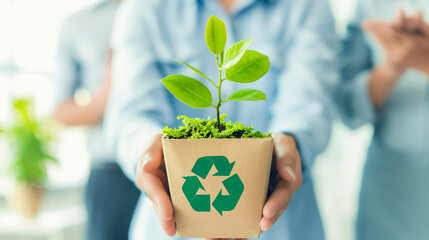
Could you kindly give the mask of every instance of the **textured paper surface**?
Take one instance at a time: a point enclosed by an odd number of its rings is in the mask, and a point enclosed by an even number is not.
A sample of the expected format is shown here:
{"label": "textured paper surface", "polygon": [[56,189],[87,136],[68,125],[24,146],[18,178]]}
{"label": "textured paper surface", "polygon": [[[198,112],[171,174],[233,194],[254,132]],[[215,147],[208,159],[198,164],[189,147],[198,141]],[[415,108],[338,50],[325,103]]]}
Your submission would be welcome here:
{"label": "textured paper surface", "polygon": [[[273,151],[273,138],[260,138],[258,139],[163,139],[163,147],[171,198],[173,203],[178,236],[184,238],[258,238],[261,231],[259,226],[266,197]],[[230,162],[236,161],[230,175],[231,176],[237,173],[244,185],[244,190],[234,210],[224,212],[222,217],[211,204],[209,212],[195,212],[181,189],[185,181],[184,176],[195,176],[191,171],[198,158],[206,156],[226,156]],[[229,177],[213,176],[217,171],[213,166],[206,179],[199,178],[206,191],[199,189],[197,194],[210,194],[212,202],[222,188],[222,194],[229,194],[221,182]]]}

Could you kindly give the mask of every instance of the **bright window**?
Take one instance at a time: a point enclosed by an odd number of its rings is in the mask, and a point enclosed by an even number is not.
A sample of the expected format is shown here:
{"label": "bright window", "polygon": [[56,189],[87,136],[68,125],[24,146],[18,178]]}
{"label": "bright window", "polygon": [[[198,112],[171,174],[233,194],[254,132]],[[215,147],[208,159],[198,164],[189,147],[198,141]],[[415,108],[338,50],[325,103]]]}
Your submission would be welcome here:
{"label": "bright window", "polygon": [[[40,117],[48,117],[52,111],[52,103],[54,91],[51,76],[55,61],[55,56],[60,28],[63,21],[68,15],[92,4],[98,0],[0,0],[0,126],[11,123],[11,99],[18,97],[29,97],[35,100],[36,113]],[[83,184],[86,180],[89,168],[89,161],[84,144],[84,130],[76,128],[62,131],[58,137],[58,142],[53,146],[54,154],[60,159],[60,164],[52,167],[49,172],[49,185],[55,188],[70,185]],[[10,188],[11,182],[7,176],[8,148],[3,137],[0,143],[0,196]]]}

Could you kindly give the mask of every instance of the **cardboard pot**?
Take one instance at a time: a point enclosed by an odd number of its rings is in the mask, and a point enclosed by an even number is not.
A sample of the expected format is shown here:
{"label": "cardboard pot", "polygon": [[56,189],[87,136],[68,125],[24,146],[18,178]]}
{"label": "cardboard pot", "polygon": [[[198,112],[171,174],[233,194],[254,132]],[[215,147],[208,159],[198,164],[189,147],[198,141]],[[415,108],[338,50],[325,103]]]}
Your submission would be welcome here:
{"label": "cardboard pot", "polygon": [[15,184],[13,192],[8,198],[8,203],[12,208],[16,210],[20,213],[25,217],[30,218],[35,218],[38,212],[40,205],[43,191],[41,187],[39,186],[28,184]]}
{"label": "cardboard pot", "polygon": [[187,238],[258,238],[261,232],[260,227],[263,206],[266,200],[273,150],[273,138],[228,139],[163,139],[163,148],[170,193],[173,205],[178,237]]}

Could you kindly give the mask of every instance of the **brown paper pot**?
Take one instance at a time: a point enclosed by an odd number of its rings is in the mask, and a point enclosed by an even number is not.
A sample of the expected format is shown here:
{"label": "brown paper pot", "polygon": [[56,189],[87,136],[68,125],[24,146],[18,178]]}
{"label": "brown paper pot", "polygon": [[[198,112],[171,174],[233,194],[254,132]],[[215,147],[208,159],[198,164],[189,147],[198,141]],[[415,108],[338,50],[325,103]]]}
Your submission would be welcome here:
{"label": "brown paper pot", "polygon": [[20,213],[24,216],[28,218],[34,218],[37,214],[40,206],[42,195],[42,188],[38,186],[23,184],[15,184],[14,190],[11,196],[9,196],[8,201],[9,205]]}
{"label": "brown paper pot", "polygon": [[262,214],[262,210],[266,197],[272,158],[273,146],[273,138],[255,138],[251,139],[163,139],[163,147],[170,192],[174,209],[178,237],[187,238],[257,238],[260,234],[260,221]]}

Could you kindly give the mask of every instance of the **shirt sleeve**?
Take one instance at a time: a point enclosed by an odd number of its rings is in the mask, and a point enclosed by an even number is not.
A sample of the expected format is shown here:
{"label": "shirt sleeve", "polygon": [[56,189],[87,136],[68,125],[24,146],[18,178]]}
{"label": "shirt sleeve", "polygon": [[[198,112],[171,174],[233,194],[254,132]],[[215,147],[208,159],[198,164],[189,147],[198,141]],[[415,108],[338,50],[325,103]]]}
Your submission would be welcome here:
{"label": "shirt sleeve", "polygon": [[72,98],[79,85],[79,66],[78,61],[76,56],[75,45],[75,38],[73,24],[71,18],[65,20],[61,28],[56,59],[56,65],[54,73],[55,101],[55,105],[59,104],[67,99]]}
{"label": "shirt sleeve", "polygon": [[284,69],[280,76],[278,84],[278,93],[272,108],[273,118],[270,131],[286,133],[293,135],[297,141],[302,163],[303,170],[310,167],[316,155],[322,151],[326,146],[330,137],[333,107],[332,91],[338,82],[337,54],[338,50],[338,42],[335,31],[334,22],[328,3],[324,0],[305,1],[300,7],[302,11],[297,17],[302,18],[296,29],[296,33],[287,42],[289,50],[286,59]]}
{"label": "shirt sleeve", "polygon": [[137,163],[147,145],[153,136],[162,132],[162,128],[173,118],[171,105],[162,84],[160,84],[161,74],[151,49],[150,32],[145,24],[149,22],[152,23],[154,19],[149,19],[152,12],[148,10],[143,12],[144,8],[139,1],[127,1],[121,4],[117,14],[111,41],[113,52],[113,86],[107,109],[104,126],[107,137],[117,153],[120,165],[129,178],[134,181]]}
{"label": "shirt sleeve", "polygon": [[342,40],[340,56],[340,63],[341,81],[336,96],[340,115],[344,122],[350,127],[357,128],[365,124],[374,122],[376,114],[369,94],[368,87],[369,76],[370,72],[373,67],[373,63],[371,59],[371,52],[363,31],[360,26],[361,22],[364,18],[364,13],[363,4],[359,3],[355,15],[348,25],[346,34]]}

